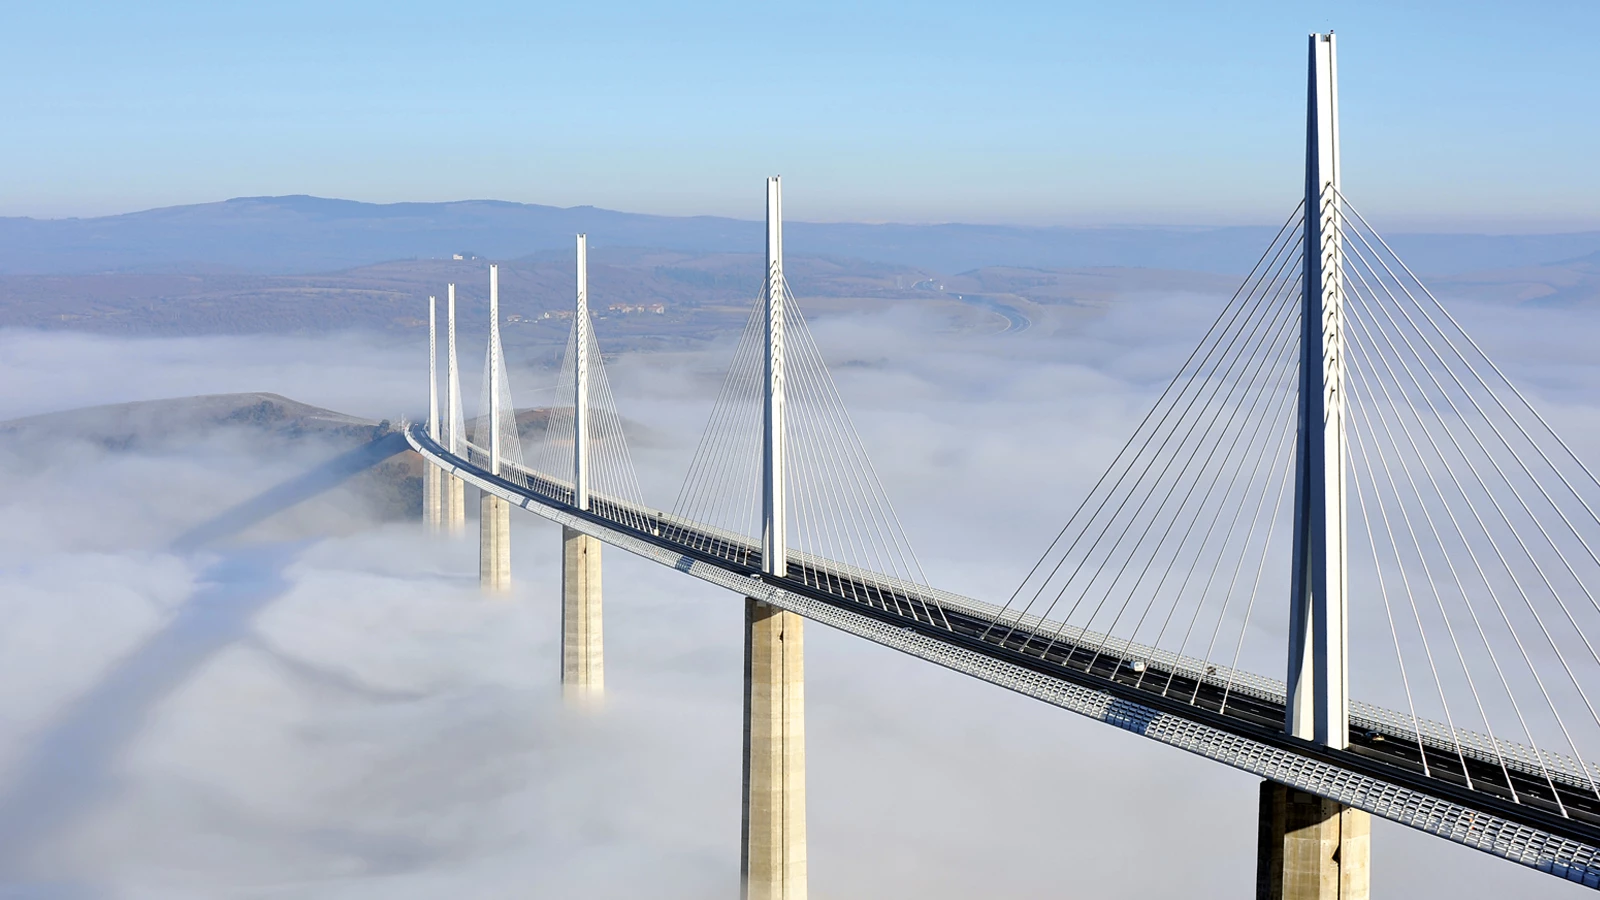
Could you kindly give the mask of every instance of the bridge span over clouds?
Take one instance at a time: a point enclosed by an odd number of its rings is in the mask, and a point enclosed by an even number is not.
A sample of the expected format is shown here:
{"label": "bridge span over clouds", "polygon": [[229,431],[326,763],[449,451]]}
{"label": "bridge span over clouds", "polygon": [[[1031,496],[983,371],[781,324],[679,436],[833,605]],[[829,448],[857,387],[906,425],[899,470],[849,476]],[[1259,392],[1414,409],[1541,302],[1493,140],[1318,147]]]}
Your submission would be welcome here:
{"label": "bridge span over clouds", "polygon": [[[603,692],[600,546],[607,543],[730,590],[746,599],[743,895],[791,900],[806,896],[803,619],[808,619],[1262,777],[1258,897],[1366,898],[1372,814],[1592,888],[1600,888],[1600,786],[1591,756],[1600,737],[1600,655],[1588,636],[1600,622],[1600,483],[1340,191],[1335,42],[1332,34],[1310,36],[1305,193],[1230,303],[1034,568],[1000,604],[955,595],[928,583],[784,279],[780,180],[767,181],[767,274],[690,471],[671,510],[643,502],[588,311],[585,236],[578,236],[576,305],[554,413],[524,454],[499,338],[497,269],[490,267],[491,326],[478,415],[468,422],[461,396],[451,285],[443,378],[430,331],[430,415],[404,436],[427,461],[424,514],[439,531],[464,528],[466,484],[480,492],[480,580],[487,591],[508,588],[510,509],[518,507],[564,526],[562,684],[572,704],[594,704]],[[1356,647],[1359,666],[1383,666],[1381,704],[1350,697],[1351,620],[1376,623],[1386,642]],[[1260,654],[1262,609],[1287,612],[1287,644]],[[1254,672],[1240,660],[1283,659],[1283,679]]]}

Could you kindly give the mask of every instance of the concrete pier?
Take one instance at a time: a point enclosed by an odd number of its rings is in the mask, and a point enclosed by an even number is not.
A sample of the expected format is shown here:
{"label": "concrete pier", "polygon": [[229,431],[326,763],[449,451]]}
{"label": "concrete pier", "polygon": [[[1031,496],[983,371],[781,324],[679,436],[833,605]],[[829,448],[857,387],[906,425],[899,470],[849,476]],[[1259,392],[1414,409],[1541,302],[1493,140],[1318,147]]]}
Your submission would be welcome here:
{"label": "concrete pier", "polygon": [[569,528],[563,527],[562,614],[562,661],[561,680],[564,698],[569,706],[590,707],[599,705],[604,693],[604,671],[602,607],[601,541]]}
{"label": "concrete pier", "polygon": [[442,513],[443,530],[449,534],[461,534],[465,529],[465,484],[463,480],[440,470],[442,482]]}
{"label": "concrete pier", "polygon": [[443,487],[444,473],[438,466],[425,462],[423,484],[423,519],[430,532],[437,533],[442,530],[444,518],[443,511]]}
{"label": "concrete pier", "polygon": [[742,867],[744,882],[741,896],[747,900],[803,900],[807,894],[807,857],[806,850],[803,644],[802,617],[748,597],[745,604],[744,789]]}
{"label": "concrete pier", "polygon": [[1370,815],[1335,802],[1269,781],[1261,786],[1256,900],[1368,900],[1370,893]]}
{"label": "concrete pier", "polygon": [[487,593],[502,593],[510,589],[509,528],[510,520],[510,503],[494,494],[483,492],[480,503],[480,586]]}

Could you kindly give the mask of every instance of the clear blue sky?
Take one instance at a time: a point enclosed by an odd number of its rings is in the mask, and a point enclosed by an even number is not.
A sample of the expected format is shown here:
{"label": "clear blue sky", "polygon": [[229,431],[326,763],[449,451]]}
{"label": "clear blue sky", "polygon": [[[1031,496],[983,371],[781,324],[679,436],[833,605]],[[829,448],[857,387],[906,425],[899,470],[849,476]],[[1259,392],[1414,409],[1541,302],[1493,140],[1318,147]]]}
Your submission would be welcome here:
{"label": "clear blue sky", "polygon": [[47,3],[7,3],[0,54],[0,215],[89,215],[247,195],[305,193],[377,201],[491,198],[674,214],[760,215],[762,175],[786,175],[786,212],[797,219],[1064,223],[1220,223],[1273,221],[1295,200],[1302,157],[1305,34],[1330,28],[1339,32],[1345,181],[1351,199],[1395,225],[1508,231],[1600,227],[1600,2],[1162,2],[600,3]]}

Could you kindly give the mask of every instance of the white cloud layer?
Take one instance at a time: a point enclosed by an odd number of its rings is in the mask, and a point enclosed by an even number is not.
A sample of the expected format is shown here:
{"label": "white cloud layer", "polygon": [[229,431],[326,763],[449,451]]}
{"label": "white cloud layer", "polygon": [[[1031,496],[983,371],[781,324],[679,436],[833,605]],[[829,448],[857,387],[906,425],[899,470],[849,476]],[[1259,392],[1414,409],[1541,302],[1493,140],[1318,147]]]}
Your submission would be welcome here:
{"label": "white cloud layer", "polygon": [[[241,545],[181,558],[161,550],[181,530],[313,464],[322,448],[264,456],[226,434],[187,450],[117,455],[78,445],[46,457],[8,454],[0,523],[0,897],[734,897],[739,857],[740,609],[738,598],[611,548],[606,549],[607,708],[596,718],[567,714],[557,688],[558,539],[556,526],[522,515],[513,524],[514,596],[502,601],[478,595],[474,539],[435,540],[416,523],[362,524],[347,495],[324,497]],[[813,895],[836,898],[1027,896],[1031,895],[1248,897],[1254,878],[1256,780],[1239,773],[813,625],[807,628],[809,857]],[[1002,601],[1127,434],[1215,309],[1217,298],[1137,297],[1083,331],[980,339],[944,334],[906,311],[816,321],[815,331],[934,584]],[[419,405],[421,354],[376,344],[264,338],[150,341],[0,333],[4,417],[92,403],[233,390],[267,390],[358,414],[389,418]],[[623,413],[658,437],[635,451],[647,500],[669,506],[714,393],[723,353],[615,358],[610,374]],[[1385,823],[1374,824],[1374,886],[1381,895],[1415,897],[1577,896],[1552,878]],[[1593,370],[1569,364],[1548,387],[1563,424],[1591,434]],[[1551,318],[1536,318],[1503,342],[1546,361],[1581,343],[1569,326],[1553,352],[1544,342]],[[520,393],[540,375],[512,373]]]}

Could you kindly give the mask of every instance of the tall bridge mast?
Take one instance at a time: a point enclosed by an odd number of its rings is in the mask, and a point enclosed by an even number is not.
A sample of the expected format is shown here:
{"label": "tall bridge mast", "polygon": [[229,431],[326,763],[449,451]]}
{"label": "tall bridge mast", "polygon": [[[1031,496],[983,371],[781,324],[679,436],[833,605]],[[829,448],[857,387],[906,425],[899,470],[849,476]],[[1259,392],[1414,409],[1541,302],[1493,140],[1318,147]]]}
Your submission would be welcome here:
{"label": "tall bridge mast", "polygon": [[[430,296],[428,301],[429,351],[429,402],[427,426],[429,438],[437,443],[440,437],[437,350],[437,302],[435,296]],[[424,466],[424,520],[431,531],[438,532],[443,528],[443,489],[445,474],[438,466]]]}
{"label": "tall bridge mast", "polygon": [[[496,476],[502,475],[503,439],[518,440],[515,429],[515,410],[510,410],[512,434],[501,436],[502,404],[502,384],[503,354],[499,324],[498,266],[492,263],[489,267],[489,338],[487,354],[488,409],[487,434],[489,473]],[[510,505],[505,499],[486,491],[480,497],[480,586],[490,593],[503,593],[510,589],[509,533]]]}
{"label": "tall bridge mast", "polygon": [[[563,695],[569,705],[593,710],[600,705],[604,691],[601,540],[564,525],[562,540],[562,677]],[[580,510],[590,510],[590,400],[589,345],[591,341],[587,291],[587,242],[585,233],[576,235],[576,282],[572,355],[574,368],[573,421],[573,506]]]}
{"label": "tall bridge mast", "polygon": [[[1285,729],[1292,736],[1336,749],[1349,745],[1345,386],[1343,247],[1339,186],[1339,150],[1335,38],[1331,33],[1309,35],[1307,125],[1301,287],[1301,346]],[[1370,890],[1370,818],[1366,812],[1268,780],[1260,789],[1257,900],[1367,900]]]}
{"label": "tall bridge mast", "polygon": [[[742,900],[805,900],[807,893],[807,854],[805,814],[803,627],[800,615],[748,596],[745,604],[744,801],[742,821]],[[763,430],[762,560],[764,574],[782,579],[786,574],[785,449],[784,304],[787,291],[782,272],[781,178],[772,176],[767,182],[767,268],[765,289],[766,341]]]}
{"label": "tall bridge mast", "polygon": [[1311,34],[1309,44],[1303,264],[1299,419],[1296,466],[1293,557],[1287,679],[1286,730],[1292,735],[1340,750],[1348,746],[1348,615],[1346,549],[1346,505],[1345,366],[1336,61],[1334,34]]}
{"label": "tall bridge mast", "polygon": [[489,266],[489,326],[490,330],[488,367],[489,383],[489,443],[490,473],[497,475],[501,474],[501,447],[500,424],[501,414],[500,355],[498,267],[495,263]]}
{"label": "tall bridge mast", "polygon": [[587,290],[587,247],[585,234],[577,234],[576,239],[576,303],[574,315],[574,506],[581,510],[589,510],[589,440],[588,355],[589,333]]}
{"label": "tall bridge mast", "polygon": [[[447,350],[445,410],[447,418],[446,447],[453,456],[462,453],[462,434],[464,415],[462,407],[456,337],[456,320],[455,283],[449,283],[447,290]],[[465,526],[465,483],[454,474],[446,473],[444,477],[442,512],[445,530],[452,534],[461,532]]]}
{"label": "tall bridge mast", "polygon": [[766,312],[766,348],[763,445],[763,569],[766,574],[781,577],[786,575],[785,452],[784,407],[784,282],[782,265],[781,178],[775,175],[767,180],[767,267],[765,292]]}

